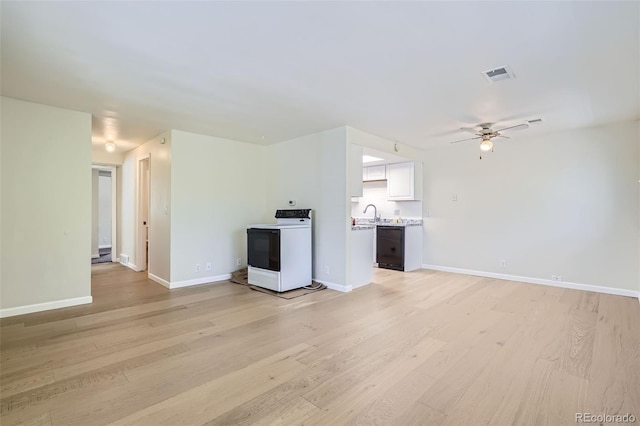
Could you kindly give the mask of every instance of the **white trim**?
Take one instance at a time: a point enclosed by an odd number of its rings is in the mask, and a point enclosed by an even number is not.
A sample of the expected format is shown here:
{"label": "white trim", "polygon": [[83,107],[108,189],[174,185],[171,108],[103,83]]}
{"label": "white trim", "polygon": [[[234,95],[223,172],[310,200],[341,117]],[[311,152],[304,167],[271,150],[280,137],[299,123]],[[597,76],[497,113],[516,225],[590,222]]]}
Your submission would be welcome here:
{"label": "white trim", "polygon": [[10,308],[0,309],[0,318],[8,317],[44,311],[62,308],[79,305],[92,303],[92,296],[87,296],[83,297],[80,297],[36,304]]}
{"label": "white trim", "polygon": [[[137,261],[140,265],[139,271],[148,270],[147,259],[148,253],[150,259],[151,244],[147,245],[149,233],[150,214],[151,202],[151,153],[147,154],[137,159],[136,170],[136,192],[135,215],[135,252]],[[143,170],[141,166],[145,160],[147,165],[146,188],[146,200],[142,199],[142,178],[141,178]],[[147,210],[146,225],[142,225],[141,209],[143,201],[147,202]]]}
{"label": "white trim", "polygon": [[111,247],[112,261],[114,256],[117,251],[117,229],[118,225],[117,214],[118,211],[117,206],[117,167],[111,167],[111,199],[111,216],[112,220],[111,227]]}
{"label": "white trim", "polygon": [[490,272],[470,270],[452,267],[422,264],[422,268],[426,269],[470,275],[505,280],[557,287],[617,295],[638,298],[640,299],[640,291],[593,285],[561,281],[556,281],[545,279],[511,275]]}
{"label": "white trim", "polygon": [[231,278],[231,274],[224,274],[222,275],[205,277],[188,280],[171,282],[169,288],[172,289],[210,283],[218,282],[228,280]]}
{"label": "white trim", "polygon": [[165,287],[170,289],[170,283],[167,281],[158,276],[151,273],[148,273],[148,278],[164,286]]}
{"label": "white trim", "polygon": [[351,292],[354,288],[350,285],[345,285],[337,284],[329,282],[316,279],[312,280],[315,281],[326,286],[329,289],[341,292]]}
{"label": "white trim", "polygon": [[99,249],[110,248],[112,247],[111,244],[108,244],[104,245],[99,245]]}
{"label": "white trim", "polygon": [[130,262],[126,264],[125,264],[121,262],[122,265],[127,267],[135,271],[136,272],[141,272],[141,270],[134,264]]}
{"label": "white trim", "polygon": [[112,262],[115,262],[120,263],[120,259],[119,257],[114,259],[112,257]]}

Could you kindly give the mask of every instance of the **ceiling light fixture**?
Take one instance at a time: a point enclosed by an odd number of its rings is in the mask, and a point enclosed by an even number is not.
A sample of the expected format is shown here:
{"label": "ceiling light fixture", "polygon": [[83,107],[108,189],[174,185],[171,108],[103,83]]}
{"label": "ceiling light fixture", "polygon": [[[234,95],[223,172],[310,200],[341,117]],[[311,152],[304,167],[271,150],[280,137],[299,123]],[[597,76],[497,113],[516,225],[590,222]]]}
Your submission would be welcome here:
{"label": "ceiling light fixture", "polygon": [[490,138],[486,138],[481,142],[480,147],[481,151],[486,152],[492,150],[493,146],[493,144]]}
{"label": "ceiling light fixture", "polygon": [[114,152],[116,147],[114,142],[112,141],[107,141],[105,145],[105,147],[106,151],[110,152]]}

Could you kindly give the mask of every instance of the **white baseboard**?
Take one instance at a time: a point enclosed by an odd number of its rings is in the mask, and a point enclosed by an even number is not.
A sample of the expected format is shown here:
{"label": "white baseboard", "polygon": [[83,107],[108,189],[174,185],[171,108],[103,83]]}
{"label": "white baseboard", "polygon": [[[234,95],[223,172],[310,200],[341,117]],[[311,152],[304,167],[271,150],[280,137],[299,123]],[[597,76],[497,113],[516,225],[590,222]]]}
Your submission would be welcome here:
{"label": "white baseboard", "polygon": [[556,281],[545,279],[511,275],[490,272],[470,270],[458,268],[434,265],[423,264],[421,268],[426,269],[470,275],[497,279],[513,281],[564,288],[588,291],[616,295],[639,298],[640,300],[640,291],[629,290],[609,287],[585,284],[562,281]]}
{"label": "white baseboard", "polygon": [[322,280],[314,279],[312,280],[322,284],[323,284],[328,288],[332,290],[343,292],[349,292],[353,289],[351,285],[345,285],[337,284]]}
{"label": "white baseboard", "polygon": [[128,263],[123,265],[137,272],[139,272],[142,270],[138,268],[137,265],[134,264],[130,262]]}
{"label": "white baseboard", "polygon": [[86,297],[81,297],[54,301],[11,308],[0,309],[0,318],[8,317],[56,309],[79,305],[92,303],[92,296],[84,296]]}
{"label": "white baseboard", "polygon": [[108,244],[104,245],[99,245],[99,249],[110,248],[112,247],[111,244]]}
{"label": "white baseboard", "polygon": [[165,287],[170,289],[170,283],[167,281],[158,276],[151,273],[148,273],[148,278],[164,286]]}
{"label": "white baseboard", "polygon": [[173,289],[203,284],[213,283],[216,282],[228,280],[231,278],[231,274],[224,274],[222,275],[205,277],[188,280],[171,282],[168,288]]}

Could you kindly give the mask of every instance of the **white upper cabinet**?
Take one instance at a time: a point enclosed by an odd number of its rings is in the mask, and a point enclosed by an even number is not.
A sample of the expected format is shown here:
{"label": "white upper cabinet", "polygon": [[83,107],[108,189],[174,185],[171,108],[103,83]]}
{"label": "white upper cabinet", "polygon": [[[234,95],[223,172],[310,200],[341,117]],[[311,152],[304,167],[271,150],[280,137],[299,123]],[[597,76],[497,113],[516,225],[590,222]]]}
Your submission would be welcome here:
{"label": "white upper cabinet", "polygon": [[363,149],[362,146],[351,144],[350,161],[350,197],[362,197],[363,193],[363,181],[360,176],[363,169],[362,164]]}
{"label": "white upper cabinet", "polygon": [[422,197],[422,163],[406,162],[402,163],[389,164],[386,166],[387,180],[388,200],[420,200]]}
{"label": "white upper cabinet", "polygon": [[386,165],[379,165],[377,166],[373,166],[363,167],[363,172],[362,181],[385,180],[386,178]]}

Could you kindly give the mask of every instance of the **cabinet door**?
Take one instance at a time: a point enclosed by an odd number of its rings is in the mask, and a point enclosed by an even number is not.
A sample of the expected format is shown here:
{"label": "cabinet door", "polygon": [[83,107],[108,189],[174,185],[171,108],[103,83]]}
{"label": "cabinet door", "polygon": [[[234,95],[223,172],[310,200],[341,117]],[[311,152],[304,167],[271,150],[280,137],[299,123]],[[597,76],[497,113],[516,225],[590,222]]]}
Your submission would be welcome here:
{"label": "cabinet door", "polygon": [[388,199],[391,200],[414,200],[414,182],[415,178],[413,162],[409,162],[405,163],[387,164],[387,177]]}
{"label": "cabinet door", "polygon": [[382,180],[386,179],[386,165],[380,165],[378,166],[372,166],[366,167],[366,176],[363,180],[367,181],[378,180]]}

